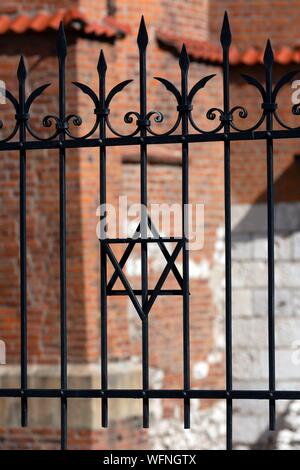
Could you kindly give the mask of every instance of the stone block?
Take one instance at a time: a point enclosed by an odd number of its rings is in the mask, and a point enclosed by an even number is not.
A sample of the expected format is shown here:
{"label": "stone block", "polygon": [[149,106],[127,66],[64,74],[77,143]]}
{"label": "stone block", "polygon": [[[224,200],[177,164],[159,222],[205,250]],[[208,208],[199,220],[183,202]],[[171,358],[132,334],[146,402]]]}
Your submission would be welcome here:
{"label": "stone block", "polygon": [[244,260],[251,259],[253,255],[253,246],[251,236],[247,234],[235,234],[237,235],[233,235],[232,242],[232,259],[237,260]]}
{"label": "stone block", "polygon": [[[246,416],[241,414],[234,414],[233,425],[233,438],[235,442],[239,444],[250,445],[256,442],[259,438],[265,431],[268,425],[268,411],[266,406],[259,414],[251,414]],[[259,403],[253,403],[253,408],[257,407]]]}
{"label": "stone block", "polygon": [[248,317],[252,315],[253,314],[252,301],[252,291],[249,289],[234,289],[233,292],[233,298],[232,296],[233,304],[233,316],[236,317],[241,317],[245,316]]}
{"label": "stone block", "polygon": [[291,252],[292,250],[292,258],[295,260],[300,260],[300,232],[297,232],[292,235],[291,246],[292,244]]}
{"label": "stone block", "polygon": [[234,347],[233,354],[233,375],[235,386],[242,381],[249,382],[249,388],[252,388],[251,384],[253,380],[257,381],[258,380],[265,382],[265,386],[267,386],[268,368],[268,354],[267,350],[260,350],[250,347],[243,350],[239,349],[237,351]]}
{"label": "stone block", "polygon": [[292,291],[291,292],[291,304],[292,314],[296,316],[300,316],[300,290],[294,290]]}
{"label": "stone block", "polygon": [[254,241],[253,243],[254,247],[253,252],[254,250],[254,259],[259,260],[266,260],[267,258],[268,249],[267,240],[265,237],[254,236]]}
{"label": "stone block", "polygon": [[[101,410],[101,399],[84,399],[76,398],[68,400],[69,428],[97,430],[100,428]],[[54,428],[60,428],[60,399],[35,398],[29,400],[29,425],[33,427]],[[141,366],[128,361],[123,361],[116,363],[109,364],[109,387],[117,389],[140,388]],[[68,368],[68,376],[69,388],[100,389],[100,382],[101,370],[99,364],[84,364],[80,365],[70,364]],[[60,388],[60,370],[58,366],[37,365],[28,367],[28,378],[30,388]],[[141,416],[141,404],[139,400],[113,399],[110,404],[110,420],[115,421],[128,419]],[[4,398],[0,400],[0,426],[8,428],[18,427],[20,422],[20,399]],[[0,368],[0,388],[10,388],[19,387],[20,369],[15,366],[5,366]]]}
{"label": "stone block", "polygon": [[268,334],[268,328],[267,319],[253,318],[240,318],[235,320],[233,324],[233,343],[236,348],[240,348],[243,350],[247,349],[251,350],[255,349],[265,349],[267,344]]}
{"label": "stone block", "polygon": [[277,316],[283,315],[286,316],[292,315],[292,310],[293,310],[292,306],[291,295],[292,295],[290,290],[277,288],[276,290],[275,288],[275,312]]}
{"label": "stone block", "polygon": [[278,260],[290,260],[292,256],[292,238],[290,234],[283,234],[279,235],[275,235],[275,259]]}
{"label": "stone block", "polygon": [[[286,382],[290,382],[294,385],[297,384],[297,390],[300,386],[300,364],[294,361],[294,351],[291,347],[290,349],[284,349],[286,350],[278,349],[276,352],[276,377],[279,384],[282,381]],[[291,389],[289,385],[288,389]]]}
{"label": "stone block", "polygon": [[238,263],[236,262],[233,263],[232,272],[233,270],[232,279],[234,288],[242,288],[261,287],[265,287],[267,284],[267,267],[266,263],[259,261],[260,262],[248,261],[242,261]]}
{"label": "stone block", "polygon": [[[293,313],[293,302],[292,297],[293,295],[290,290],[286,289],[281,289],[277,288],[275,291],[275,312],[277,316],[283,315],[286,316],[291,316]],[[253,311],[255,316],[266,317],[268,313],[268,293],[267,288],[263,289],[255,289],[253,293]]]}
{"label": "stone block", "polygon": [[275,279],[276,287],[283,288],[300,287],[300,263],[283,261],[279,261],[281,262],[276,263],[275,274]]}
{"label": "stone block", "polygon": [[275,326],[276,328],[276,344],[277,348],[286,348],[291,349],[294,342],[300,341],[300,322],[295,318],[277,318]]}
{"label": "stone block", "polygon": [[265,318],[267,313],[268,305],[268,293],[266,288],[262,289],[255,289],[253,292],[253,311],[255,316],[263,317]]}

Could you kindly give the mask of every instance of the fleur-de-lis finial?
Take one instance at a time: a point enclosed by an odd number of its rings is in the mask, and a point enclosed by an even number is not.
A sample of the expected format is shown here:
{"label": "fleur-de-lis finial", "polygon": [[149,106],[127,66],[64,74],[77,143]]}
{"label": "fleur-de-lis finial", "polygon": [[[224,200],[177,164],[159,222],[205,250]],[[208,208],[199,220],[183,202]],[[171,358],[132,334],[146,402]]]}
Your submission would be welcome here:
{"label": "fleur-de-lis finial", "polygon": [[102,77],[106,74],[107,68],[107,64],[106,62],[104,53],[102,49],[101,49],[98,62],[97,68],[99,76]]}
{"label": "fleur-de-lis finial", "polygon": [[144,50],[147,48],[148,42],[148,35],[144,18],[144,16],[142,16],[141,20],[138,34],[137,39],[137,43],[140,50]]}
{"label": "fleur-de-lis finial", "polygon": [[232,38],[231,33],[228,15],[226,10],[225,12],[223,22],[220,39],[221,44],[223,48],[228,48],[230,47]]}
{"label": "fleur-de-lis finial", "polygon": [[186,48],[185,44],[183,44],[180,54],[179,59],[179,63],[180,67],[183,71],[187,71],[189,67],[190,63],[190,62]]}
{"label": "fleur-de-lis finial", "polygon": [[274,63],[274,55],[270,39],[268,39],[265,50],[264,55],[264,59],[263,59],[265,67],[268,68],[272,67],[272,66]]}
{"label": "fleur-de-lis finial", "polygon": [[61,21],[60,23],[57,40],[57,53],[59,61],[64,62],[66,58],[67,54],[67,44],[66,39],[63,22]]}
{"label": "fleur-de-lis finial", "polygon": [[23,82],[26,80],[27,74],[25,63],[23,55],[21,55],[17,71],[17,75],[19,82]]}

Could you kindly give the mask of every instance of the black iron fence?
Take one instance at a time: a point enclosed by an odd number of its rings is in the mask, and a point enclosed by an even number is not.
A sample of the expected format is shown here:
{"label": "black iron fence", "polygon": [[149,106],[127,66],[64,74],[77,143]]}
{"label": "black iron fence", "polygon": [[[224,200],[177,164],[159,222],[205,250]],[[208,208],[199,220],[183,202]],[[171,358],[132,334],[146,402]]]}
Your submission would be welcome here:
{"label": "black iron fence", "polygon": [[[67,404],[69,398],[99,398],[102,402],[102,427],[108,427],[108,400],[115,398],[141,399],[143,403],[143,427],[149,427],[149,399],[182,399],[184,403],[184,428],[190,428],[190,399],[214,399],[227,400],[227,449],[232,449],[232,407],[234,399],[269,400],[270,429],[274,431],[276,423],[276,400],[300,400],[300,391],[276,391],[275,369],[274,266],[274,205],[273,182],[273,142],[280,139],[300,138],[300,127],[291,128],[282,121],[277,109],[276,98],[282,87],[293,79],[297,71],[288,73],[273,86],[272,73],[274,59],[271,45],[268,40],[264,56],[265,86],[251,76],[243,75],[247,83],[255,87],[261,95],[261,116],[257,123],[246,129],[242,129],[236,124],[235,113],[242,119],[247,119],[248,112],[243,106],[230,106],[230,76],[229,55],[231,35],[227,14],[225,14],[221,35],[221,44],[223,52],[223,109],[211,108],[205,116],[212,121],[219,117],[219,123],[212,131],[204,131],[196,122],[193,115],[193,98],[215,75],[204,76],[190,89],[188,84],[189,58],[184,45],[180,54],[181,90],[166,79],[156,77],[177,100],[177,119],[172,128],[165,133],[158,133],[152,128],[151,121],[162,122],[164,117],[160,111],[147,111],[146,54],[148,39],[145,23],[142,18],[137,41],[139,50],[140,74],[140,111],[130,111],[124,116],[125,123],[132,123],[136,118],[136,126],[134,131],[126,135],[119,132],[111,124],[109,106],[116,94],[121,92],[132,80],[127,80],[117,85],[107,94],[105,88],[107,65],[102,51],[98,62],[99,88],[98,95],[85,84],[74,82],[94,103],[95,122],[91,130],[83,136],[79,137],[70,131],[69,123],[79,126],[83,123],[79,115],[66,115],[65,78],[65,63],[67,48],[63,25],[60,26],[57,47],[59,74],[59,101],[58,116],[50,115],[43,118],[43,127],[55,129],[50,137],[38,136],[31,126],[30,107],[49,85],[40,86],[26,98],[26,69],[22,56],[18,67],[19,95],[18,100],[6,89],[6,97],[15,107],[15,127],[9,136],[0,141],[0,151],[18,151],[20,166],[20,228],[21,332],[21,383],[19,388],[9,389],[0,389],[0,397],[19,397],[21,401],[21,425],[27,426],[27,398],[42,397],[55,397],[61,399],[61,449],[67,448]],[[65,175],[66,153],[71,148],[98,148],[100,155],[100,204],[106,204],[106,160],[108,147],[138,145],[140,149],[140,203],[147,208],[147,148],[153,144],[181,144],[182,150],[182,237],[161,237],[145,210],[142,216],[134,238],[112,239],[102,233],[100,239],[101,263],[101,390],[69,389],[67,378],[67,356],[66,191]],[[232,380],[232,309],[231,230],[231,183],[230,158],[231,142],[262,140],[266,142],[267,171],[268,237],[268,314],[269,388],[265,390],[234,390]],[[226,390],[191,389],[190,381],[189,298],[188,212],[183,209],[189,201],[189,146],[202,142],[224,142],[225,233],[226,321]],[[59,157],[60,231],[60,307],[61,353],[61,386],[57,389],[28,389],[27,372],[26,198],[26,152],[40,149],[57,149]],[[151,308],[159,295],[182,296],[183,328],[183,389],[161,390],[149,389],[148,325]],[[108,389],[107,318],[107,298],[111,295],[128,295],[142,323],[142,389]],[[148,289],[148,243],[157,243],[167,263],[154,289]],[[136,244],[141,246],[141,291],[132,288],[123,270],[124,266]],[[173,290],[163,289],[164,284],[171,271],[178,282],[178,288]],[[121,259],[117,260],[112,248],[113,243],[122,243],[127,245]],[[181,252],[183,261],[183,270],[181,276],[175,262]],[[109,259],[115,271],[108,280],[107,265]],[[115,291],[113,287],[119,278],[125,290]],[[300,105],[293,105],[292,114],[300,115]],[[175,249],[170,254],[166,242],[175,242]],[[272,125],[276,121],[279,128],[275,130]],[[148,228],[154,236],[147,236]],[[113,136],[107,137],[107,129]]]}

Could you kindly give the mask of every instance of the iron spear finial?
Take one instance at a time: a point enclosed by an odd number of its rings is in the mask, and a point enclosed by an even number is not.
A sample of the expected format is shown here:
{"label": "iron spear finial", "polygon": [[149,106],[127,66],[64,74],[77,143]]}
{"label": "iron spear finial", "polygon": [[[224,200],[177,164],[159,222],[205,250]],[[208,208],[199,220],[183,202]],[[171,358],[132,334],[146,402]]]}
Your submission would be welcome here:
{"label": "iron spear finial", "polygon": [[230,47],[232,38],[231,33],[228,15],[227,11],[225,11],[223,22],[220,39],[221,44],[223,48],[228,48]]}
{"label": "iron spear finial", "polygon": [[182,70],[187,71],[189,67],[190,63],[190,62],[186,48],[185,44],[183,44],[180,54],[179,59],[179,63],[180,67]]}
{"label": "iron spear finial", "polygon": [[24,56],[22,55],[21,55],[17,71],[17,75],[19,82],[23,82],[25,81],[27,76],[27,72],[25,64]]}
{"label": "iron spear finial", "polygon": [[142,16],[141,20],[138,34],[137,39],[137,43],[140,50],[144,50],[147,48],[148,42],[148,35],[146,26],[144,18],[144,16]]}
{"label": "iron spear finial", "polygon": [[265,67],[268,68],[272,67],[272,66],[274,63],[274,55],[270,39],[268,39],[265,50],[264,55],[264,59],[263,59]]}
{"label": "iron spear finial", "polygon": [[57,40],[57,53],[58,57],[61,62],[65,61],[67,54],[67,45],[64,27],[62,20],[60,23]]}
{"label": "iron spear finial", "polygon": [[97,68],[99,76],[102,77],[106,74],[107,68],[107,64],[106,62],[104,53],[102,49],[101,49],[98,62]]}

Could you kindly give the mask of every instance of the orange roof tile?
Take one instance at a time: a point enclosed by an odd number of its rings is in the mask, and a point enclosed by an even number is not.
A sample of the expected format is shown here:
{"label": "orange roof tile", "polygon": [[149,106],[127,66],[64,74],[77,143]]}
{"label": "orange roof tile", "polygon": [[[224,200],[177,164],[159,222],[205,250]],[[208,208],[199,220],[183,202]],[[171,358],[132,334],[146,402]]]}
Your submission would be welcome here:
{"label": "orange roof tile", "polygon": [[11,31],[15,32],[20,34],[25,32],[25,31],[29,29],[31,22],[31,18],[25,15],[21,15],[19,16],[18,16],[12,20],[9,27]]}
{"label": "orange roof tile", "polygon": [[0,15],[0,34],[14,33],[21,34],[31,30],[39,33],[49,29],[57,30],[61,21],[63,21],[66,27],[71,28],[85,35],[97,37],[102,37],[113,38],[123,36],[129,33],[130,29],[128,25],[124,25],[120,23],[113,17],[106,17],[99,22],[94,21],[90,21],[86,14],[77,8],[63,9],[58,10],[54,13],[44,12],[40,12],[32,16],[28,15],[20,15],[14,16]]}
{"label": "orange roof tile", "polygon": [[0,17],[0,34],[5,34],[9,28],[10,22],[10,18],[8,16],[4,15],[3,15],[1,16]]}
{"label": "orange roof tile", "polygon": [[[170,47],[178,52],[180,51],[183,43],[185,44],[189,55],[192,59],[205,62],[216,63],[222,63],[222,51],[220,45],[208,41],[191,39],[182,37],[169,32],[158,31],[156,35],[159,42],[166,46]],[[247,48],[244,50],[239,49],[233,45],[230,49],[230,63],[233,65],[243,64],[244,65],[253,65],[262,63],[263,61],[264,50],[252,46]],[[285,46],[275,47],[274,50],[275,62],[284,65],[294,63],[300,63],[300,45],[296,45],[293,47]]]}

